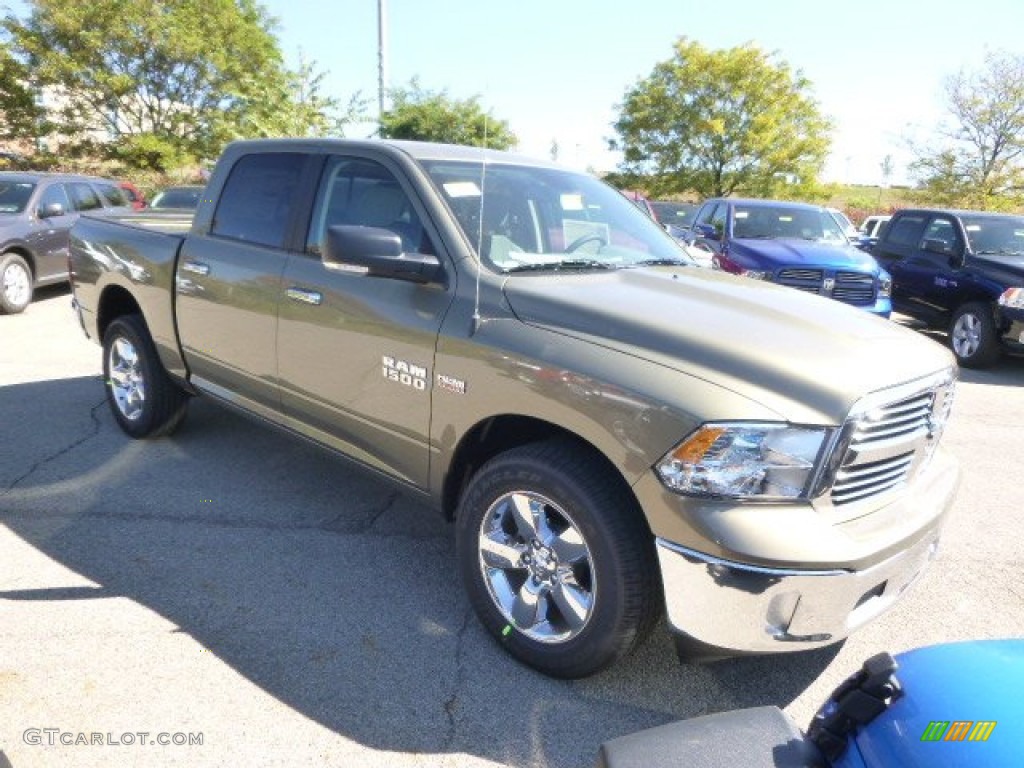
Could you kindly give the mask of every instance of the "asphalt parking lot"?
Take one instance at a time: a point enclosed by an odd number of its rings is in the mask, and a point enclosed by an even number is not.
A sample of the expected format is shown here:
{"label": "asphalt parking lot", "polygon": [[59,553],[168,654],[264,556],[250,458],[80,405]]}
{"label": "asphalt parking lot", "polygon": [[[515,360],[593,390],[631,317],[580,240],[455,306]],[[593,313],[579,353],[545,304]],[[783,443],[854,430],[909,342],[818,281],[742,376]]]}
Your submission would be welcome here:
{"label": "asphalt parking lot", "polygon": [[662,627],[635,657],[599,676],[578,682],[552,681],[514,663],[477,625],[455,575],[453,531],[431,512],[318,449],[201,401],[193,402],[186,425],[171,439],[132,442],[115,426],[102,396],[99,350],[76,327],[66,290],[49,290],[21,316],[0,317],[0,768],[35,766],[494,766],[592,766],[599,743],[609,738],[685,717],[736,707],[777,704],[805,725],[822,698],[869,655],[951,640],[1024,634],[1022,478],[1024,474],[1024,359],[1006,359],[988,372],[964,371],[945,444],[962,462],[964,482],[937,561],[902,604],[835,650],[680,666]]}

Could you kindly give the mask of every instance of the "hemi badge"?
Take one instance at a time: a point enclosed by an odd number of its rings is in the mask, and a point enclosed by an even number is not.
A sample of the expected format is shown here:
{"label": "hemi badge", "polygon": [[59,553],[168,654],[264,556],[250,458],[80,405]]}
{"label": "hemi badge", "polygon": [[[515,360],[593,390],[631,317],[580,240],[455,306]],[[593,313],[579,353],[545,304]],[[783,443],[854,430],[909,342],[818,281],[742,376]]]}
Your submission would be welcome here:
{"label": "hemi badge", "polygon": [[465,381],[458,379],[454,377],[439,373],[437,376],[437,383],[440,388],[456,394],[465,394],[466,390],[466,385]]}

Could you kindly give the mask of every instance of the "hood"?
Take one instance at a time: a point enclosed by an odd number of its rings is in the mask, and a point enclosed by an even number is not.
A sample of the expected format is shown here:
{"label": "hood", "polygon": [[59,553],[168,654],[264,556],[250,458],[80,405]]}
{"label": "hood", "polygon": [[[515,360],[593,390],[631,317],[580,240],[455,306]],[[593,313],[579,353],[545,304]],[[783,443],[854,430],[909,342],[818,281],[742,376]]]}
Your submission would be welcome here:
{"label": "hood", "polygon": [[833,269],[848,269],[860,272],[876,272],[878,268],[874,258],[849,243],[840,244],[798,239],[748,239],[736,238],[730,242],[730,251],[733,256],[746,256],[756,259],[760,266],[774,270],[786,267],[821,267]]}
{"label": "hood", "polygon": [[863,761],[855,764],[875,768],[902,766],[909,768],[956,768],[960,766],[1017,766],[1024,751],[1024,701],[1018,693],[1024,682],[1024,640],[1009,639],[951,643],[922,648],[896,655],[898,666],[896,674],[903,692],[883,713],[855,733],[854,746]]}
{"label": "hood", "polygon": [[940,345],[894,323],[834,301],[787,288],[696,267],[650,267],[598,273],[511,275],[503,287],[511,308],[522,321],[585,340],[709,381],[757,402],[796,424],[839,424],[855,401],[867,393],[894,386],[953,366],[951,354]]}
{"label": "hood", "polygon": [[1015,286],[1024,287],[1024,257],[1006,257],[1005,259],[997,260],[983,256],[971,256],[968,266],[979,272],[989,279],[994,280],[1006,286]]}

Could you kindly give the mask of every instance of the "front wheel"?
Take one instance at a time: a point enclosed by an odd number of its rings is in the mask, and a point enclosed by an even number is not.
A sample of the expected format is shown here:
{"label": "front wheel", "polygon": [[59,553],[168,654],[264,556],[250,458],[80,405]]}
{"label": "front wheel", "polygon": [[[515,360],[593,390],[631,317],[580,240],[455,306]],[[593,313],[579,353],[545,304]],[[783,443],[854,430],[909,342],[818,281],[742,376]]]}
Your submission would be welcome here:
{"label": "front wheel", "polygon": [[644,638],[656,620],[661,605],[653,541],[640,510],[632,496],[596,457],[574,441],[558,439],[512,449],[490,460],[475,474],[460,503],[457,521],[457,551],[462,580],[481,623],[515,658],[544,673],[559,678],[581,678],[598,672],[632,650]]}
{"label": "front wheel", "polygon": [[123,431],[135,438],[157,437],[172,433],[184,419],[187,402],[187,394],[170,379],[159,360],[153,342],[143,320],[137,314],[116,318],[108,327],[103,338],[103,369],[108,402],[114,417]]}
{"label": "front wheel", "polygon": [[982,368],[993,364],[999,358],[1001,351],[992,311],[988,305],[982,302],[971,302],[958,308],[954,314],[950,325],[949,336],[950,346],[959,364],[968,368]]}
{"label": "front wheel", "polygon": [[22,312],[30,303],[33,293],[33,278],[31,270],[24,258],[16,253],[7,253],[0,256],[0,313],[15,314]]}

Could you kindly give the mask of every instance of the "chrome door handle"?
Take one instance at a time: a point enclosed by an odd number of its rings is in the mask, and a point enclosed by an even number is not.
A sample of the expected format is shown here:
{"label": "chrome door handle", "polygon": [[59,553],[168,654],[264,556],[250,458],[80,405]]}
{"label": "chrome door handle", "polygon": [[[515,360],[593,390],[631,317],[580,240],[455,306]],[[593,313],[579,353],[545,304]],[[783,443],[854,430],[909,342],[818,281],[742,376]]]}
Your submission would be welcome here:
{"label": "chrome door handle", "polygon": [[286,289],[286,296],[290,299],[296,301],[313,305],[320,305],[323,299],[322,294],[316,291],[307,290],[296,287],[290,287]]}
{"label": "chrome door handle", "polygon": [[206,264],[198,262],[186,261],[182,265],[182,271],[187,271],[202,276],[208,275],[210,271],[210,267]]}

